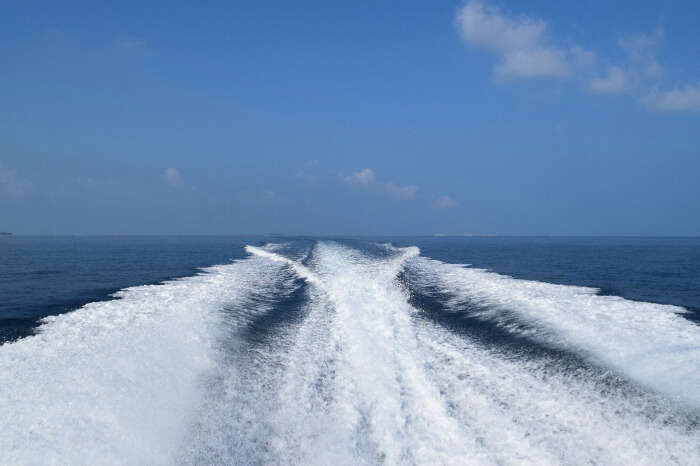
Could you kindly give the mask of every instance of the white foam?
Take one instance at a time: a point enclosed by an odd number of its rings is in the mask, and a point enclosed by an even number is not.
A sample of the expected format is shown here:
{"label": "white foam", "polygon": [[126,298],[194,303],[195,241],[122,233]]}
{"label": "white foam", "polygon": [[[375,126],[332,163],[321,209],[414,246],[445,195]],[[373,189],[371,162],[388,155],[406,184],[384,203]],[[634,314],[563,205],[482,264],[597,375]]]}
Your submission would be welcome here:
{"label": "white foam", "polygon": [[380,261],[334,243],[318,243],[309,266],[317,279],[309,290],[308,315],[300,326],[283,338],[290,343],[280,360],[269,354],[264,358],[276,360],[278,371],[263,375],[255,384],[271,391],[268,395],[259,392],[246,409],[246,425],[265,426],[255,432],[265,437],[246,458],[234,451],[226,463],[320,464],[696,464],[700,458],[699,437],[682,412],[658,399],[601,389],[595,382],[601,374],[568,372],[545,367],[541,362],[513,359],[484,349],[418,317],[421,313],[409,305],[407,296],[394,279],[406,261],[418,253],[416,249],[400,250],[392,257]]}
{"label": "white foam", "polygon": [[335,317],[331,330],[331,340],[337,362],[335,385],[341,388],[336,399],[337,411],[355,414],[345,422],[358,431],[360,421],[366,423],[366,431],[359,429],[360,433],[368,437],[367,444],[373,446],[375,457],[380,458],[388,464],[407,463],[428,464],[459,464],[462,458],[479,448],[476,442],[470,443],[455,419],[448,415],[446,405],[440,396],[438,387],[427,382],[423,368],[423,358],[417,347],[411,320],[412,309],[395,282],[396,276],[407,259],[420,253],[417,248],[405,248],[397,256],[384,260],[373,260],[337,244],[321,243],[317,248],[314,265],[327,295],[335,310]]}
{"label": "white foam", "polygon": [[248,253],[269,259],[276,262],[284,263],[292,267],[299,276],[310,282],[317,282],[317,277],[305,266],[298,262],[264,248],[247,245],[245,249]]}
{"label": "white foam", "polygon": [[[696,430],[688,429],[689,421],[683,414],[659,399],[629,394],[622,389],[614,390],[600,385],[601,374],[594,371],[569,372],[552,361],[528,360],[507,357],[494,351],[490,351],[427,322],[417,326],[417,335],[422,351],[426,356],[429,379],[440,387],[451,408],[451,412],[462,425],[468,425],[489,454],[482,463],[509,464],[651,464],[696,464],[700,458],[700,436]],[[545,363],[555,364],[548,369]]]}
{"label": "white foam", "polygon": [[260,328],[255,321],[260,317],[266,318],[268,313],[281,313],[276,305],[297,290],[298,282],[294,271],[284,267],[285,262],[267,258],[255,257],[257,261],[269,262],[280,269],[274,274],[274,279],[259,282],[255,290],[233,305],[227,306],[222,319],[223,329],[215,345],[215,366],[206,374],[206,391],[178,458],[178,462],[184,464],[258,464],[263,461],[272,430],[270,413],[274,411],[276,393],[283,367],[282,358],[292,339],[293,326],[273,327],[274,335],[260,340],[261,334],[272,329]]}
{"label": "white foam", "polygon": [[[482,270],[466,268],[418,257],[411,265],[419,280],[426,284],[435,286],[452,297],[451,305],[458,310],[460,303],[468,301],[482,305],[481,311],[471,311],[473,315],[496,322],[510,331],[521,333],[545,342],[572,349],[597,362],[608,366],[649,387],[700,407],[700,327],[678,315],[686,310],[673,306],[633,301],[613,296],[599,296],[593,288],[558,285],[512,278]],[[513,324],[513,318],[534,325],[529,327]]]}
{"label": "white foam", "polygon": [[[373,464],[382,459],[389,464],[411,460],[432,461],[438,459],[445,464],[456,463],[465,449],[455,436],[447,443],[442,436],[457,427],[455,421],[444,415],[445,406],[440,405],[438,396],[424,396],[427,384],[420,383],[419,355],[410,355],[410,345],[416,339],[407,337],[408,347],[395,352],[391,342],[394,332],[412,332],[407,304],[393,281],[403,262],[419,252],[416,248],[405,250],[388,261],[374,261],[334,244],[318,244],[314,250],[313,271],[284,257],[267,251],[259,256],[288,265],[315,286],[308,289],[307,316],[298,327],[283,329],[269,346],[258,348],[252,356],[239,357],[224,377],[226,389],[208,411],[218,417],[203,429],[208,433],[215,432],[215,441],[203,440],[208,453],[190,455],[185,462],[215,461],[233,464]],[[381,364],[366,366],[367,356],[381,358]],[[400,396],[396,396],[407,387],[415,387]],[[249,252],[260,253],[259,248],[250,248]]]}
{"label": "white foam", "polygon": [[174,459],[192,414],[201,399],[200,375],[212,369],[212,352],[221,324],[221,307],[240,298],[268,277],[271,265],[263,259],[250,259],[227,265],[212,267],[197,276],[171,281],[161,285],[132,287],[119,292],[117,300],[91,303],[76,311],[46,319],[38,334],[0,347],[0,464],[170,464]]}
{"label": "white foam", "polygon": [[[248,247],[253,256],[234,264],[210,268],[205,274],[159,285],[129,288],[115,301],[91,304],[75,312],[52,318],[37,336],[0,347],[0,463],[17,464],[499,464],[700,464],[700,436],[691,416],[665,398],[600,387],[599,373],[572,373],[555,362],[529,361],[488,350],[423,319],[395,278],[408,263],[431,284],[461,284],[446,265],[420,259],[418,248],[394,249],[389,257],[376,259],[335,243],[317,243],[305,266],[267,248]],[[265,340],[250,334],[261,317],[284,316],[284,312],[299,312],[299,317],[261,331],[271,332]],[[280,307],[280,303],[302,290],[306,295],[301,309]],[[581,294],[595,298],[591,290],[579,289]],[[309,284],[300,290],[299,276]],[[542,290],[541,299],[552,297]]]}

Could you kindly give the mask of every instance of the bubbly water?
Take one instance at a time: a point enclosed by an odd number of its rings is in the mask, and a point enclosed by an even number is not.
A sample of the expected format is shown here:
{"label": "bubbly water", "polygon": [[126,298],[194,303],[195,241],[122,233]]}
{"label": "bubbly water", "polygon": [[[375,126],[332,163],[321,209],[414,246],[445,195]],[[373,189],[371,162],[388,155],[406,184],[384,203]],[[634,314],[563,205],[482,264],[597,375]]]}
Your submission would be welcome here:
{"label": "bubbly water", "polygon": [[[513,264],[484,268],[456,264],[471,256],[478,261],[499,261],[475,240],[398,239],[394,241],[239,238],[162,241],[109,240],[101,271],[103,288],[120,287],[111,300],[99,295],[90,301],[90,286],[76,282],[71,288],[87,302],[74,310],[43,318],[39,327],[16,327],[0,348],[0,464],[700,464],[700,328],[695,322],[693,291],[684,294],[686,283],[667,287],[668,299],[642,303],[638,293],[661,293],[627,286],[629,275],[615,282],[625,297],[600,293],[583,263],[579,287],[573,283],[577,276],[553,265],[550,273],[564,274],[554,284],[541,280],[542,266],[526,261],[520,276],[502,274]],[[1,318],[25,318],[47,296],[32,296],[22,275],[20,247],[15,245],[4,276],[15,281],[0,287],[8,297]],[[149,269],[114,277],[121,259],[128,269]],[[222,262],[191,272],[193,267]]]}

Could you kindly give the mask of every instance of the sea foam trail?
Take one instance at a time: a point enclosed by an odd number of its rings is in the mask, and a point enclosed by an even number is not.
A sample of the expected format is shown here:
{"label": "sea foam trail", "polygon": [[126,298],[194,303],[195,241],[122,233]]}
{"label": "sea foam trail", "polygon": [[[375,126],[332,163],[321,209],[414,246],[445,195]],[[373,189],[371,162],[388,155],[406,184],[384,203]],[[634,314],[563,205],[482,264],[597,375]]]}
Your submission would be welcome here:
{"label": "sea foam trail", "polygon": [[181,452],[178,456],[178,464],[259,464],[262,460],[274,428],[270,414],[273,410],[282,372],[285,366],[284,357],[289,350],[296,327],[294,319],[289,319],[291,314],[299,316],[298,299],[305,291],[293,270],[286,270],[284,261],[273,261],[274,266],[281,267],[273,280],[260,280],[254,290],[241,299],[225,307],[222,317],[222,330],[215,344],[215,366],[207,374],[204,381],[206,389],[200,406],[189,429]]}
{"label": "sea foam trail", "polygon": [[637,393],[632,394],[624,387],[614,388],[607,385],[601,372],[581,369],[572,373],[570,368],[557,366],[557,361],[532,360],[508,356],[484,348],[428,322],[417,326],[417,336],[426,358],[426,370],[431,381],[439,386],[460,424],[469,426],[490,455],[479,464],[563,464],[572,465],[595,464],[645,465],[674,464],[692,465],[700,461],[700,437],[697,430],[697,419],[656,397]]}
{"label": "sea foam trail", "polygon": [[418,249],[395,250],[390,258],[378,259],[334,243],[317,243],[307,268],[317,278],[309,289],[306,318],[294,332],[274,379],[266,375],[258,385],[271,388],[273,395],[251,403],[251,425],[266,425],[268,440],[246,450],[246,458],[233,452],[229,462],[239,464],[623,464],[696,464],[700,458],[700,440],[692,418],[661,400],[598,387],[595,373],[570,373],[566,367],[512,358],[483,348],[421,318],[420,312],[409,304],[407,294],[395,279],[406,263],[417,259]]}
{"label": "sea foam trail", "polygon": [[310,302],[310,313],[299,331],[296,344],[286,364],[287,369],[274,412],[272,448],[265,462],[307,464],[431,464],[461,464],[466,454],[478,447],[475,439],[468,445],[457,421],[447,414],[447,407],[441,399],[438,388],[426,381],[411,322],[411,309],[402,291],[396,287],[395,279],[405,260],[418,254],[418,248],[408,248],[386,260],[373,260],[357,252],[333,243],[319,243],[315,248],[311,266],[311,281],[320,291]]}
{"label": "sea foam trail", "polygon": [[131,287],[117,293],[118,300],[91,303],[73,312],[45,319],[37,335],[0,346],[0,464],[171,464],[179,448],[192,414],[202,395],[200,375],[213,369],[212,350],[221,326],[221,307],[240,299],[266,279],[279,266],[259,258],[251,258],[226,265],[210,267],[197,276],[170,281],[160,285]]}
{"label": "sea foam trail", "polygon": [[296,273],[301,277],[306,280],[313,283],[318,281],[318,278],[305,266],[298,262],[278,254],[268,249],[264,248],[247,245],[244,249],[250,254],[266,258],[275,262],[280,262],[288,265],[293,268]]}
{"label": "sea foam trail", "polygon": [[405,248],[389,259],[374,260],[362,254],[332,243],[319,243],[314,265],[336,314],[331,330],[331,337],[337,361],[335,383],[340,389],[336,400],[338,412],[353,413],[355,417],[346,419],[346,424],[353,426],[374,450],[375,457],[388,464],[406,463],[421,464],[457,464],[468,455],[480,450],[478,443],[468,436],[456,420],[449,415],[447,405],[440,395],[439,388],[429,382],[423,369],[424,359],[417,345],[411,317],[412,310],[402,290],[397,287],[395,279],[407,259],[418,255],[418,248]]}
{"label": "sea foam trail", "polygon": [[[487,349],[424,319],[396,278],[407,267],[419,270],[423,285],[442,286],[456,282],[439,263],[419,257],[418,248],[392,249],[387,257],[373,257],[333,242],[319,242],[303,264],[280,254],[271,246],[247,249],[253,256],[232,264],[210,268],[203,274],[154,286],[133,287],[120,292],[118,300],[90,304],[76,311],[49,319],[38,335],[0,346],[0,464],[537,464],[700,464],[700,437],[695,416],[662,396],[606,386],[599,372],[569,368],[554,361],[530,360]],[[555,326],[544,335],[566,345]],[[452,289],[456,302],[471,298]],[[545,290],[536,295],[547,302],[553,299]],[[590,289],[579,289],[582,294],[597,298]]]}
{"label": "sea foam trail", "polygon": [[[517,279],[478,269],[467,268],[421,257],[411,262],[410,271],[416,285],[433,287],[450,297],[448,305],[460,313],[465,303],[478,304],[479,310],[469,307],[471,315],[495,322],[507,330],[550,344],[572,349],[597,363],[601,363],[648,387],[700,408],[700,327],[676,314],[686,311],[674,306],[632,301],[618,297],[597,295],[597,290],[591,288],[560,285]],[[522,322],[532,325],[523,327]]]}

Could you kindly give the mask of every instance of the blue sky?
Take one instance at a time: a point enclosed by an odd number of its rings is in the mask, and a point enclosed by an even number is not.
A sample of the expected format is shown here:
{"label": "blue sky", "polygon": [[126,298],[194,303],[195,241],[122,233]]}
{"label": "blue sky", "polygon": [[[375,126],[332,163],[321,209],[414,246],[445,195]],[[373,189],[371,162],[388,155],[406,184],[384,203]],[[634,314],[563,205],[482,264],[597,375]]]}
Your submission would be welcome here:
{"label": "blue sky", "polygon": [[0,21],[0,230],[31,234],[222,234],[278,232],[288,234],[420,234],[443,233],[621,235],[700,235],[700,3],[693,1],[561,2],[541,1],[301,2],[224,2],[155,4],[23,2],[5,6]]}

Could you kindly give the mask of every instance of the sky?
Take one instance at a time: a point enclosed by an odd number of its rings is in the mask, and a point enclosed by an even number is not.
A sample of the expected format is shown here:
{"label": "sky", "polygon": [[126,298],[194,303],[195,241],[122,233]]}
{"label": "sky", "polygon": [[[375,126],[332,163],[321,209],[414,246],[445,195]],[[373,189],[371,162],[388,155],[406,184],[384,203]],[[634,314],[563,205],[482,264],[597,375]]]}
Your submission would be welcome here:
{"label": "sky", "polygon": [[434,1],[166,2],[13,2],[4,5],[0,21],[0,230],[21,234],[246,234],[251,233],[371,235],[458,234],[538,235],[700,235],[700,2],[694,1]]}

